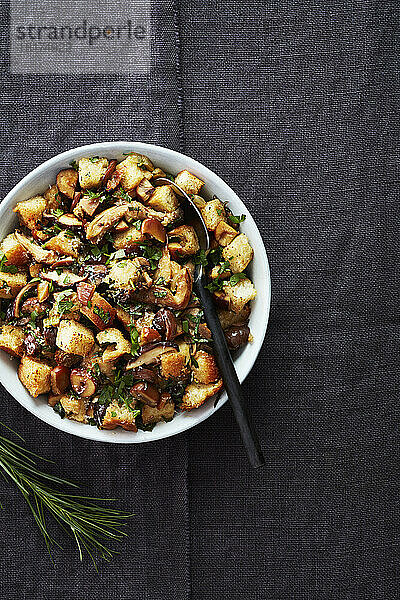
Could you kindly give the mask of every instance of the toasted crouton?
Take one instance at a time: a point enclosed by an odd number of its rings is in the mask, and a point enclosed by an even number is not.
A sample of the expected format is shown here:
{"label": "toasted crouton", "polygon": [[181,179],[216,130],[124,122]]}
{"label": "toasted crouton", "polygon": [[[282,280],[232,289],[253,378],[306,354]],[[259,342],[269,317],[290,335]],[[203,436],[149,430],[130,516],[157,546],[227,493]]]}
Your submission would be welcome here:
{"label": "toasted crouton", "polygon": [[0,247],[0,251],[6,256],[8,264],[20,266],[29,263],[30,259],[28,254],[21,244],[17,240],[14,234],[9,234],[2,242]]}
{"label": "toasted crouton", "polygon": [[44,197],[38,195],[26,200],[20,202],[14,207],[14,212],[18,214],[21,225],[27,226],[30,230],[36,230],[38,222],[41,220],[43,213],[46,209],[47,202]]}
{"label": "toasted crouton", "polygon": [[223,291],[229,301],[229,309],[236,313],[239,313],[247,303],[256,297],[256,290],[252,282],[247,278],[243,278],[245,279],[239,280],[237,284],[233,286],[228,282],[224,282],[223,287]]}
{"label": "toasted crouton", "polygon": [[18,370],[19,379],[33,397],[37,397],[41,394],[50,392],[51,388],[50,379],[50,375],[52,368],[44,362],[32,358],[28,356],[23,356]]}
{"label": "toasted crouton", "polygon": [[82,189],[91,189],[99,186],[108,166],[109,162],[107,158],[90,158],[84,157],[79,160],[79,182]]}
{"label": "toasted crouton", "polygon": [[215,238],[217,242],[220,246],[224,247],[231,243],[236,236],[240,233],[237,231],[224,221],[220,221],[217,226],[215,230]]}
{"label": "toasted crouton", "polygon": [[77,258],[79,255],[79,250],[81,245],[81,241],[76,237],[72,237],[65,231],[61,231],[55,236],[48,240],[44,245],[45,249],[53,250],[57,252],[62,255],[71,256]]}
{"label": "toasted crouton", "polygon": [[120,330],[115,328],[109,328],[98,333],[96,337],[100,345],[107,344],[107,346],[103,353],[102,358],[103,362],[113,362],[123,355],[131,352],[132,344],[125,338]]}
{"label": "toasted crouton", "polygon": [[209,231],[214,231],[220,222],[225,220],[226,216],[226,212],[224,206],[220,200],[216,198],[206,203],[203,209],[201,209],[201,213],[205,222],[206,226]]}
{"label": "toasted crouton", "polygon": [[60,198],[59,191],[57,185],[53,185],[47,190],[46,191],[43,195],[46,201],[46,210],[49,211],[54,210],[58,208],[60,204]]}
{"label": "toasted crouton", "polygon": [[132,260],[122,260],[113,264],[108,275],[107,280],[111,286],[126,289],[133,288],[135,283],[138,281],[141,272],[138,265]]}
{"label": "toasted crouton", "polygon": [[24,347],[24,341],[25,335],[22,328],[11,325],[5,325],[7,324],[1,326],[0,331],[0,349],[4,351],[13,356],[22,356]]}
{"label": "toasted crouton", "polygon": [[231,271],[234,273],[240,273],[244,271],[253,258],[254,252],[246,235],[244,234],[240,234],[234,238],[232,242],[225,247],[222,253],[224,259],[229,262]]}
{"label": "toasted crouton", "polygon": [[148,202],[148,206],[157,211],[164,212],[171,212],[175,210],[179,207],[179,202],[171,186],[167,185],[156,187],[150,198]]}
{"label": "toasted crouton", "polygon": [[54,396],[49,398],[49,403],[53,404],[60,403],[65,412],[65,416],[69,419],[74,420],[80,422],[86,422],[86,406],[85,402],[83,398],[79,398],[73,395],[64,394],[66,395]]}
{"label": "toasted crouton", "polygon": [[113,244],[116,249],[124,249],[136,246],[138,242],[144,240],[144,235],[139,231],[134,224],[125,231],[118,233],[114,235],[114,240]]}
{"label": "toasted crouton", "polygon": [[[120,426],[124,429],[132,431],[137,431],[137,428],[135,424],[135,413],[130,410],[125,404],[119,405],[117,400],[113,400],[108,406],[102,422],[102,428],[107,430],[114,429],[118,426]],[[136,402],[131,399],[131,406],[133,410]]]}
{"label": "toasted crouton", "polygon": [[148,170],[139,166],[137,156],[131,155],[126,157],[127,158],[117,165],[116,172],[121,173],[121,185],[124,190],[129,193],[135,190],[138,185],[145,176],[148,179],[152,177],[152,173]]}
{"label": "toasted crouton", "polygon": [[56,340],[56,346],[65,352],[81,356],[85,356],[90,353],[94,345],[95,341],[93,334],[90,329],[78,322],[73,320],[62,320],[59,325]]}
{"label": "toasted crouton", "polygon": [[200,350],[196,352],[192,366],[192,370],[194,375],[194,380],[199,383],[206,384],[212,383],[216,381],[219,377],[219,372],[216,364],[215,359],[210,353]]}
{"label": "toasted crouton", "polygon": [[185,355],[178,352],[173,352],[161,355],[160,360],[160,372],[162,377],[166,379],[173,378],[171,379],[182,378],[185,374],[185,369],[186,359]]}
{"label": "toasted crouton", "polygon": [[163,421],[167,422],[173,419],[175,407],[173,402],[166,402],[163,408],[159,409],[156,407],[151,407],[148,405],[144,405],[142,409],[142,420],[144,425],[146,425]]}
{"label": "toasted crouton", "polygon": [[15,297],[22,288],[26,285],[27,281],[27,277],[26,273],[22,273],[18,272],[16,274],[0,272],[0,298],[10,298]]}
{"label": "toasted crouton", "polygon": [[204,182],[195,176],[187,170],[182,170],[184,171],[179,172],[175,178],[175,183],[181,187],[186,193],[191,194],[198,194],[200,190],[204,184]]}
{"label": "toasted crouton", "polygon": [[191,410],[199,407],[209,398],[215,395],[219,391],[221,390],[223,384],[222,380],[218,380],[217,382],[208,384],[192,383],[186,387],[180,407],[183,410]]}
{"label": "toasted crouton", "polygon": [[169,232],[169,239],[177,238],[178,241],[172,241],[168,243],[168,248],[172,255],[174,256],[184,257],[194,255],[199,251],[200,247],[197,235],[193,227],[185,224],[174,229]]}

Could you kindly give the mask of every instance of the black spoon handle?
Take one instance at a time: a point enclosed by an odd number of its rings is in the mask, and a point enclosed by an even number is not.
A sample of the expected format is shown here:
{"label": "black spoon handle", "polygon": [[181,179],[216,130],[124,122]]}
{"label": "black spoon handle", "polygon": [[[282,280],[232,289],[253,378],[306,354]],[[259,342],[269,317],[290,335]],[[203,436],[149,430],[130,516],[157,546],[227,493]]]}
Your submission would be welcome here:
{"label": "black spoon handle", "polygon": [[241,388],[227,344],[212,298],[211,294],[205,287],[204,275],[200,280],[195,283],[195,287],[203,308],[206,321],[213,337],[216,358],[224,383],[225,389],[231,404],[250,463],[255,468],[262,466],[265,462],[258,439],[248,413],[247,406],[241,392]]}

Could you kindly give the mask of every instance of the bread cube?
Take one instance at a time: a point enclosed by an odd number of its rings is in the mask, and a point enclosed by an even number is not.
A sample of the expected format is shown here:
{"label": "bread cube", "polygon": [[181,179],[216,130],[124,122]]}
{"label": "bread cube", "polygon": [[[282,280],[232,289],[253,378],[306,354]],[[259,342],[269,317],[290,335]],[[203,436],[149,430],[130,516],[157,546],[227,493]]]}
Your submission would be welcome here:
{"label": "bread cube", "polygon": [[57,185],[53,185],[47,190],[46,191],[43,195],[46,201],[46,210],[49,211],[57,209],[60,205],[60,198],[59,191]]}
{"label": "bread cube", "polygon": [[25,334],[22,329],[22,328],[11,325],[5,325],[7,324],[1,326],[0,331],[0,349],[4,351],[13,356],[22,356],[24,348],[24,344]]}
{"label": "bread cube", "polygon": [[181,187],[187,194],[198,194],[200,190],[204,184],[204,182],[195,176],[187,170],[182,170],[184,171],[179,172],[175,178],[175,183]]}
{"label": "bread cube", "polygon": [[27,356],[23,356],[19,365],[18,374],[20,380],[31,395],[35,398],[41,394],[50,392],[51,388],[50,379],[50,375],[52,367],[41,361]]}
{"label": "bread cube", "polygon": [[18,272],[16,274],[0,272],[0,298],[6,298],[4,299],[15,297],[22,288],[26,285],[27,281],[27,274]]}
{"label": "bread cube", "polygon": [[144,240],[144,235],[142,235],[140,230],[138,230],[136,226],[132,225],[125,231],[118,233],[114,235],[114,240],[113,244],[116,249],[124,249],[132,247],[137,246],[137,243]]}
{"label": "bread cube", "polygon": [[150,198],[148,202],[148,206],[157,211],[164,212],[171,212],[175,210],[179,207],[179,202],[171,186],[167,185],[156,187]]}
{"label": "bread cube", "polygon": [[48,240],[44,245],[45,249],[53,250],[57,252],[62,255],[71,256],[78,259],[79,254],[79,250],[81,246],[81,241],[76,237],[72,237],[66,231],[61,231],[55,236]]}
{"label": "bread cube", "polygon": [[56,346],[65,352],[81,356],[85,356],[90,353],[94,345],[95,341],[92,331],[77,321],[71,320],[62,320],[59,325],[56,340]]}
{"label": "bread cube", "polygon": [[226,216],[226,212],[223,204],[219,199],[215,198],[207,203],[201,211],[201,213],[205,222],[206,226],[209,231],[214,231],[217,227],[220,222],[225,220]]}
{"label": "bread cube", "polygon": [[202,350],[196,352],[194,357],[195,361],[193,361],[192,368],[194,379],[196,382],[204,384],[209,384],[214,382],[219,379],[219,373],[218,368],[216,364],[215,358],[210,354]]}
{"label": "bread cube", "polygon": [[175,410],[174,402],[166,402],[163,408],[159,409],[156,407],[151,407],[145,404],[142,409],[142,420],[144,425],[155,423],[162,421],[167,422],[173,419]]}
{"label": "bread cube", "polygon": [[160,373],[163,378],[167,379],[172,378],[172,379],[181,378],[184,373],[185,369],[186,359],[185,355],[179,352],[172,352],[161,355],[160,360]]}
{"label": "bread cube", "polygon": [[[118,426],[120,426],[124,429],[132,431],[137,431],[137,428],[135,424],[135,413],[124,404],[120,406],[117,400],[113,400],[107,408],[102,424],[102,428],[108,430],[114,429]],[[135,406],[135,400],[131,399],[131,406],[133,410]]]}
{"label": "bread cube", "polygon": [[252,282],[247,278],[239,280],[237,284],[233,286],[231,286],[230,282],[224,282],[223,287],[223,291],[229,302],[229,309],[236,313],[240,313],[246,304],[256,297],[256,290]]}
{"label": "bread cube", "polygon": [[148,179],[152,177],[152,173],[145,168],[138,167],[138,161],[137,156],[133,155],[125,157],[127,158],[117,165],[116,169],[121,175],[121,186],[127,193],[133,192],[144,177],[148,178]]}
{"label": "bread cube", "polygon": [[140,276],[141,272],[138,265],[132,260],[121,260],[113,264],[108,275],[107,280],[111,286],[123,289],[133,289]]}
{"label": "bread cube", "polygon": [[20,224],[27,227],[31,230],[35,230],[39,221],[41,220],[43,213],[46,209],[47,203],[43,196],[38,195],[26,200],[17,203],[13,211],[18,214]]}
{"label": "bread cube", "polygon": [[172,241],[168,243],[168,248],[173,255],[184,257],[194,255],[199,251],[200,247],[197,235],[193,227],[185,224],[178,227],[170,231],[168,235],[169,239],[178,238],[179,241]]}
{"label": "bread cube", "polygon": [[57,396],[50,396],[48,402],[48,403],[54,407],[57,402],[59,402],[64,410],[66,418],[80,422],[86,422],[86,406],[85,402],[83,398],[79,398],[73,395],[64,394]]}
{"label": "bread cube", "polygon": [[108,167],[109,162],[107,158],[89,158],[85,157],[80,159],[78,164],[79,182],[82,189],[88,189],[97,188],[100,184],[103,177]]}
{"label": "bread cube", "polygon": [[6,256],[8,264],[20,266],[29,263],[30,259],[28,254],[21,244],[17,240],[14,234],[9,234],[1,243],[0,251]]}
{"label": "bread cube", "polygon": [[234,238],[231,243],[226,246],[222,252],[223,258],[229,262],[231,271],[234,273],[240,273],[244,271],[253,258],[254,252],[246,235],[244,234],[240,234]]}
{"label": "bread cube", "polygon": [[224,247],[231,243],[236,236],[240,233],[224,221],[220,221],[217,226],[214,233],[216,241],[220,246]]}
{"label": "bread cube", "polygon": [[192,383],[187,386],[185,390],[180,408],[183,410],[191,410],[199,407],[209,398],[215,395],[222,388],[223,384],[222,380],[218,380],[217,382],[208,384]]}

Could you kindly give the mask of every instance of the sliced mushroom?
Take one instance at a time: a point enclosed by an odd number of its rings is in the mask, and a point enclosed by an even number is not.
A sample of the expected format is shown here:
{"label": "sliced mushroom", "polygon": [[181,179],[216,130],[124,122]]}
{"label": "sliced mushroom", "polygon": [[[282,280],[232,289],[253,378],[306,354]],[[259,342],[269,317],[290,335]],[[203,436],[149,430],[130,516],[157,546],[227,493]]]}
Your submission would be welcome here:
{"label": "sliced mushroom", "polygon": [[76,186],[78,182],[78,172],[71,168],[62,170],[58,174],[56,180],[59,191],[72,200],[74,196]]}
{"label": "sliced mushroom", "polygon": [[86,316],[98,329],[103,330],[111,326],[114,320],[116,312],[114,308],[98,293],[94,292],[91,298],[88,302],[87,306],[82,306],[79,311]]}
{"label": "sliced mushroom", "polygon": [[71,211],[74,212],[74,210],[78,204],[80,200],[82,193],[80,192],[75,192],[72,203],[71,204]]}
{"label": "sliced mushroom", "polygon": [[20,316],[20,307],[23,296],[30,290],[38,286],[38,282],[37,281],[35,282],[30,282],[25,285],[19,292],[15,298],[13,305],[13,316],[17,318],[21,317]]}
{"label": "sliced mushroom", "polygon": [[176,335],[178,326],[178,322],[176,317],[169,309],[163,308],[158,311],[155,315],[152,324],[153,327],[168,341],[172,340]]}
{"label": "sliced mushroom", "polygon": [[145,364],[152,364],[158,361],[162,354],[171,352],[175,352],[178,348],[177,344],[170,342],[154,342],[141,347],[139,356],[127,364],[127,369],[135,369],[135,368]]}
{"label": "sliced mushroom", "polygon": [[108,344],[107,348],[103,352],[102,358],[104,362],[111,362],[116,360],[122,356],[131,352],[131,343],[126,340],[121,331],[115,328],[109,328],[97,334],[97,340],[101,345]]}
{"label": "sliced mushroom", "polygon": [[98,243],[108,230],[121,220],[128,211],[130,205],[126,204],[121,204],[123,205],[114,206],[100,213],[89,225],[86,231],[86,237],[94,243]]}
{"label": "sliced mushroom", "polygon": [[116,160],[111,160],[102,178],[100,185],[100,187],[104,187],[106,185],[110,178],[113,174],[118,163],[118,161]]}
{"label": "sliced mushroom", "polygon": [[119,171],[114,171],[111,176],[107,182],[105,187],[106,191],[112,191],[116,189],[120,182],[122,178],[122,173]]}
{"label": "sliced mushroom", "polygon": [[161,286],[154,286],[149,290],[140,290],[134,293],[135,298],[142,302],[153,304],[180,310],[186,308],[189,302],[192,290],[192,279],[188,270],[186,267],[182,267],[179,272],[175,280],[176,284],[175,292],[174,293],[168,288]]}
{"label": "sliced mushroom", "polygon": [[94,395],[96,391],[96,383],[94,379],[91,375],[88,370],[84,369],[72,369],[70,376],[70,382],[72,387],[77,394],[83,398],[88,398]]}
{"label": "sliced mushroom", "polygon": [[148,179],[147,178],[143,178],[136,189],[136,193],[139,198],[144,202],[147,202],[154,191],[155,189]]}
{"label": "sliced mushroom", "polygon": [[67,227],[80,227],[84,224],[73,214],[64,214],[59,217],[58,220],[59,223]]}
{"label": "sliced mushroom", "polygon": [[164,226],[157,219],[149,218],[143,221],[141,227],[141,233],[149,235],[157,240],[162,243],[165,243],[166,239],[166,232]]}
{"label": "sliced mushroom", "polygon": [[153,342],[157,341],[161,341],[161,336],[159,332],[155,329],[154,328],[146,326],[142,328],[140,338],[140,343],[143,345]]}
{"label": "sliced mushroom", "polygon": [[87,306],[93,295],[95,290],[95,286],[92,284],[85,281],[81,281],[77,286],[77,296],[82,305]]}
{"label": "sliced mushroom", "polygon": [[58,365],[53,368],[50,374],[50,379],[52,392],[57,395],[62,393],[69,387],[70,381],[70,369],[62,365]]}
{"label": "sliced mushroom", "polygon": [[66,257],[58,260],[52,264],[53,269],[54,268],[57,268],[67,266],[74,264],[75,260],[71,255],[70,257]]}
{"label": "sliced mushroom", "polygon": [[63,269],[60,273],[56,271],[42,272],[41,277],[47,281],[52,281],[61,287],[69,287],[74,285],[86,279],[86,277],[79,276],[65,269]]}
{"label": "sliced mushroom", "polygon": [[45,302],[49,296],[50,291],[50,287],[49,282],[45,281],[43,281],[38,284],[38,291],[37,293],[38,297],[38,301],[41,303]]}
{"label": "sliced mushroom", "polygon": [[147,368],[142,366],[140,366],[133,369],[132,370],[132,376],[136,379],[149,382],[150,383],[157,384],[158,382],[158,377],[156,373],[150,369]]}
{"label": "sliced mushroom", "polygon": [[132,387],[130,391],[133,397],[150,406],[154,407],[158,404],[160,396],[159,392],[156,387],[152,384],[147,382],[138,382]]}
{"label": "sliced mushroom", "polygon": [[50,264],[54,263],[57,259],[57,253],[53,251],[44,249],[34,242],[29,240],[26,236],[16,231],[14,235],[17,240],[29,254],[33,257],[36,262]]}

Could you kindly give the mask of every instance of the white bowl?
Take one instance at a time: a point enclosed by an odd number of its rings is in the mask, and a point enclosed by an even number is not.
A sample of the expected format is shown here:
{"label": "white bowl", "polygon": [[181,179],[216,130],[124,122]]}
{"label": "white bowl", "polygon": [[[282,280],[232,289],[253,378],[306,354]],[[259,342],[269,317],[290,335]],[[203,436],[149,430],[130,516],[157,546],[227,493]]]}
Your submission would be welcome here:
{"label": "white bowl", "polygon": [[[270,277],[268,260],[261,236],[253,219],[244,204],[228,185],[219,177],[200,163],[182,154],[166,148],[138,142],[105,142],[75,148],[58,155],[45,162],[30,173],[8,193],[0,206],[0,240],[15,229],[16,218],[12,210],[17,202],[42,193],[53,183],[59,170],[68,167],[71,161],[84,156],[102,156],[122,160],[126,152],[135,151],[147,155],[155,165],[168,172],[174,173],[187,169],[205,181],[204,194],[209,198],[215,195],[222,201],[228,203],[234,214],[246,214],[246,219],[241,225],[241,231],[247,234],[254,250],[254,258],[249,269],[251,278],[257,290],[257,297],[252,303],[250,326],[254,341],[246,346],[235,359],[235,367],[240,381],[243,382],[253,366],[264,340],[268,321],[270,302]],[[9,393],[24,407],[45,422],[65,432],[89,439],[103,442],[120,443],[139,443],[153,441],[180,433],[196,425],[211,415],[226,402],[227,396],[224,392],[215,409],[213,398],[198,409],[176,415],[171,422],[157,424],[151,432],[139,431],[135,433],[119,429],[107,431],[59,417],[47,404],[45,397],[32,398],[19,380],[17,373],[17,362],[0,350],[0,381]]]}

